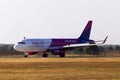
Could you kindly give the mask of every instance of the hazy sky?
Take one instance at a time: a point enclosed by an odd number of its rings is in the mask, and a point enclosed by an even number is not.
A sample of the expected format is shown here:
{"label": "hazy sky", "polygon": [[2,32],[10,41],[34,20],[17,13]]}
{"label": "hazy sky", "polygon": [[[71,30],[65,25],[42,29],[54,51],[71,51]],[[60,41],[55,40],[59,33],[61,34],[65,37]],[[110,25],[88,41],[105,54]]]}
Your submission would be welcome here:
{"label": "hazy sky", "polygon": [[0,43],[15,43],[20,40],[23,39],[24,36],[30,38],[75,38],[79,37],[85,26],[88,21],[89,20],[93,20],[93,23],[91,35],[91,39],[98,40],[104,39],[107,34],[109,37],[107,43],[112,44],[120,44],[120,0],[0,0]]}

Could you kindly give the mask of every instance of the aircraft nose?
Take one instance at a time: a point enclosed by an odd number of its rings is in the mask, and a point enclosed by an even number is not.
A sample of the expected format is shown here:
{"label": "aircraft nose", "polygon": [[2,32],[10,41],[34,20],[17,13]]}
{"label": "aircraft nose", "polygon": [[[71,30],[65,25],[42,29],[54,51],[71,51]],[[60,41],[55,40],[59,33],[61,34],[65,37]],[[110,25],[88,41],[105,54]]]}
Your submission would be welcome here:
{"label": "aircraft nose", "polygon": [[15,46],[14,44],[14,49],[18,51],[21,51],[21,46],[17,44]]}

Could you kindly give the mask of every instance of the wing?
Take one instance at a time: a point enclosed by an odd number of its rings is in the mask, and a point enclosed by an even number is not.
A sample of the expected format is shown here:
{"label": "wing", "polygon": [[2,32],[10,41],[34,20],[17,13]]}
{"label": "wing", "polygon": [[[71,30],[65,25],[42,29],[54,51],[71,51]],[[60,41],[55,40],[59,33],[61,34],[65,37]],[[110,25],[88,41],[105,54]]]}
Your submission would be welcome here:
{"label": "wing", "polygon": [[66,50],[72,50],[77,48],[86,47],[95,46],[99,46],[103,44],[72,44],[74,45],[69,45],[61,47],[61,49]]}
{"label": "wing", "polygon": [[[68,45],[61,47],[61,48],[65,50],[68,49],[73,49],[82,47],[86,47],[95,46],[99,46],[103,45],[106,41],[108,37],[107,35],[106,38],[103,40],[95,41],[95,44],[83,43],[85,44],[76,44]],[[96,45],[96,42],[100,42],[102,43],[97,43]]]}

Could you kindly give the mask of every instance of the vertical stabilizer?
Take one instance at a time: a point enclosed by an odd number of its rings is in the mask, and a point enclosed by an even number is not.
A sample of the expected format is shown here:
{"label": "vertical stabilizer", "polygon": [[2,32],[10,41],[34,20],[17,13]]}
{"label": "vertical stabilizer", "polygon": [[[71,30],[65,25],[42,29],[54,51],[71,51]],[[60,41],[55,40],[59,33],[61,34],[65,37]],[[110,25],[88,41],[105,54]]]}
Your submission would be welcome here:
{"label": "vertical stabilizer", "polygon": [[90,41],[89,40],[90,34],[92,25],[92,21],[88,21],[88,22],[80,37],[78,38],[80,42]]}

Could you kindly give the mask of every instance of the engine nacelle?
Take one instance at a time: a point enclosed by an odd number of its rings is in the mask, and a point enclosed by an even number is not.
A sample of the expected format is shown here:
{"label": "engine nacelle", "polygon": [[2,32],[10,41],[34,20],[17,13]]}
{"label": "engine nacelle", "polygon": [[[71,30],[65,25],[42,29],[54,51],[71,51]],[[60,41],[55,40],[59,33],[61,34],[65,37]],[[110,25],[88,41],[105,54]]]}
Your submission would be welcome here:
{"label": "engine nacelle", "polygon": [[50,52],[54,55],[66,54],[64,53],[66,52],[62,49],[55,49]]}

